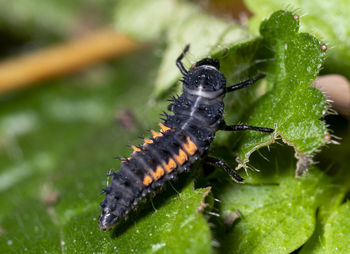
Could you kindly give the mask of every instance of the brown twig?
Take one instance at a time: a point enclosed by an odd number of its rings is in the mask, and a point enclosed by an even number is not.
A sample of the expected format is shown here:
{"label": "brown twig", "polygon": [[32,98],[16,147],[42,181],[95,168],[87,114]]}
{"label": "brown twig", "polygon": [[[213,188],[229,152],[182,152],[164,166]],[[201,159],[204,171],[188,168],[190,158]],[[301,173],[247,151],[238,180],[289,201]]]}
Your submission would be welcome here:
{"label": "brown twig", "polygon": [[0,94],[23,88],[35,83],[55,77],[74,72],[83,68],[95,62],[114,57],[122,56],[143,46],[143,45],[134,41],[125,35],[116,32],[114,29],[108,28],[96,32],[91,35],[57,46],[10,59],[0,63]]}

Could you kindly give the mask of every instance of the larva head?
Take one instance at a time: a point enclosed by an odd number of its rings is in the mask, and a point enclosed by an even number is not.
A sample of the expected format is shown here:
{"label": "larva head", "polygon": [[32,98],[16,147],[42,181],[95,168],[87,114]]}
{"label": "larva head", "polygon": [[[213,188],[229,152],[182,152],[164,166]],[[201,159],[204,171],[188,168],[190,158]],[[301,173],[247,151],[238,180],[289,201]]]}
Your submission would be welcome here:
{"label": "larva head", "polygon": [[221,96],[225,93],[226,80],[223,74],[219,71],[220,65],[218,60],[209,58],[204,59],[199,61],[195,64],[193,69],[188,72],[184,78],[183,85],[184,91],[192,95],[204,97],[209,99],[213,99],[217,98]]}
{"label": "larva head", "polygon": [[218,60],[217,59],[209,58],[205,58],[195,63],[194,68],[201,66],[212,66],[216,68],[218,71],[220,68],[220,64]]}

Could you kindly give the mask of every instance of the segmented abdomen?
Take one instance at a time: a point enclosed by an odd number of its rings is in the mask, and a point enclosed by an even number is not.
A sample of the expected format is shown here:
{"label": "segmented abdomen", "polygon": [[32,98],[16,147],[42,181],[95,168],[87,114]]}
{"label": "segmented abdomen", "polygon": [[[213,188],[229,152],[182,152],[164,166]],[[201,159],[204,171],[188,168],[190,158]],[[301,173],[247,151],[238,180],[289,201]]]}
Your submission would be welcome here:
{"label": "segmented abdomen", "polygon": [[112,214],[120,219],[124,217],[130,210],[136,206],[138,202],[155,189],[163,185],[165,181],[176,178],[178,174],[188,169],[191,164],[200,157],[202,151],[191,137],[191,133],[185,130],[179,130],[160,124],[161,130],[158,132],[152,131],[153,137],[149,139],[144,139],[144,144],[140,147],[131,146],[134,150],[131,157],[123,159],[121,169],[113,174],[112,182],[104,191],[106,194],[106,198],[101,204],[102,209],[108,207]]}

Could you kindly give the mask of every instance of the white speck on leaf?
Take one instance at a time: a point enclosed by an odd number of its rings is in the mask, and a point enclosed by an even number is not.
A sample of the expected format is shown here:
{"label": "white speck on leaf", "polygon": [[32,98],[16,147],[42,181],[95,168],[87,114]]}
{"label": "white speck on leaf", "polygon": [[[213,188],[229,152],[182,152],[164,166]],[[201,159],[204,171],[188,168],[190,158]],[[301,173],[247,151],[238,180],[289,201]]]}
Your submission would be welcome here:
{"label": "white speck on leaf", "polygon": [[166,246],[166,243],[159,243],[157,244],[153,244],[152,246],[152,250],[153,252],[157,251],[162,248]]}

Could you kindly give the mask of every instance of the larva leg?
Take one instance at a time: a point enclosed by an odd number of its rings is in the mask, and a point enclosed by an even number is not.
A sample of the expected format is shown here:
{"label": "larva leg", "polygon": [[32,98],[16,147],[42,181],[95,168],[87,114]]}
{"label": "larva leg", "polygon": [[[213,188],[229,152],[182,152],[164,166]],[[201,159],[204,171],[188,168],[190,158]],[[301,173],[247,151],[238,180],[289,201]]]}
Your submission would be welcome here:
{"label": "larva leg", "polygon": [[176,64],[182,74],[185,76],[189,73],[188,72],[183,65],[182,62],[181,62],[184,57],[189,50],[190,45],[188,44],[187,44],[183,51],[177,59],[176,62]]}
{"label": "larva leg", "polygon": [[236,125],[228,125],[224,124],[220,129],[220,130],[231,131],[239,131],[250,130],[262,132],[270,133],[274,132],[274,129],[263,127],[252,126],[244,124]]}
{"label": "larva leg", "polygon": [[217,158],[211,157],[207,157],[205,158],[206,162],[216,165],[224,169],[233,179],[235,181],[239,183],[243,183],[243,178],[240,176],[232,169],[222,160]]}
{"label": "larva leg", "polygon": [[264,74],[261,74],[253,78],[253,79],[242,82],[235,85],[234,86],[226,87],[226,92],[230,92],[238,90],[246,87],[251,85],[255,83],[259,80],[265,77],[267,75],[263,73]]}

